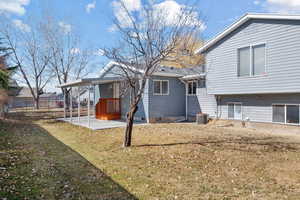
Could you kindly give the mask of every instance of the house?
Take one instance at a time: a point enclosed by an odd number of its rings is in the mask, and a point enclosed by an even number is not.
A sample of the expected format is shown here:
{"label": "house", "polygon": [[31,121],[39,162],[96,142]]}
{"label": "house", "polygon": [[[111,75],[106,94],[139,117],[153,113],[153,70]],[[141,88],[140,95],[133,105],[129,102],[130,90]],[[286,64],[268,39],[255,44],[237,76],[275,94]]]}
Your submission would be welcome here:
{"label": "house", "polygon": [[205,55],[206,59],[206,76],[207,94],[215,97],[216,108],[208,111],[208,115],[215,115],[223,119],[246,120],[257,122],[268,122],[299,125],[300,83],[300,15],[260,14],[247,14],[204,45],[197,52]]}
{"label": "house", "polygon": [[34,101],[33,97],[29,88],[25,87],[18,87],[16,90],[14,95],[11,95],[10,99],[9,100],[9,107],[12,108],[30,107],[34,107]]}
{"label": "house", "polygon": [[[234,120],[241,120],[257,122],[268,122],[299,125],[300,121],[300,58],[299,54],[300,50],[300,15],[260,14],[246,14],[195,52],[205,56],[205,65],[192,68],[177,68],[160,66],[147,81],[144,94],[138,108],[135,119],[146,121],[150,123],[164,121],[194,120],[197,113],[207,113],[209,117]],[[129,107],[130,93],[121,94],[122,82],[121,65],[111,61],[101,72],[98,78],[81,80],[63,85],[61,87],[72,87],[78,85],[94,85],[95,91],[95,101],[96,117],[102,119],[116,119],[125,118]],[[133,67],[132,70],[139,71]]]}

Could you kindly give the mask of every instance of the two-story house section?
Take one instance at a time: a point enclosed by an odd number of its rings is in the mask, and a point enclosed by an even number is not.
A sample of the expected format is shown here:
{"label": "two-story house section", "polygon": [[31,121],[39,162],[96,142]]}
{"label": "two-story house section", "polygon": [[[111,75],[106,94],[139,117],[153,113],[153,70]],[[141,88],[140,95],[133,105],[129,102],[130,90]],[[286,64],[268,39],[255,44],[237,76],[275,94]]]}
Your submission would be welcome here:
{"label": "two-story house section", "polygon": [[247,120],[261,122],[269,122],[299,125],[300,85],[300,15],[258,14],[247,14],[240,19],[214,38],[208,42],[196,52],[206,55],[206,77],[207,93],[211,95],[215,95],[217,103],[216,111],[218,116],[224,119]]}

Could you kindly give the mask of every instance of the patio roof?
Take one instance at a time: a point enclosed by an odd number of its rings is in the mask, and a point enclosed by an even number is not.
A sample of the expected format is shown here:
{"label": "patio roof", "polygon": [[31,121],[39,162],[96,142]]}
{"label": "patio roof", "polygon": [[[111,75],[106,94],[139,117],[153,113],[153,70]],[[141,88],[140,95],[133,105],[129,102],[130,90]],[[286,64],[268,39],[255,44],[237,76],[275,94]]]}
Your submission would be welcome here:
{"label": "patio roof", "polygon": [[108,77],[104,78],[89,78],[81,79],[71,82],[59,85],[58,87],[63,88],[71,87],[86,86],[98,84],[111,83],[109,82],[120,81],[121,79],[122,78],[114,77]]}

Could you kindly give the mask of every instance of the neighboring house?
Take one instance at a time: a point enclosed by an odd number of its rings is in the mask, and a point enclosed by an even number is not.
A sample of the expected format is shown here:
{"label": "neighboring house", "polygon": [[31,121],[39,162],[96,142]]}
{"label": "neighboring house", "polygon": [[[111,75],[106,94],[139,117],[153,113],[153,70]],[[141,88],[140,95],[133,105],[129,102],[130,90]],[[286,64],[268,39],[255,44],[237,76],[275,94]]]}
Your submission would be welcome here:
{"label": "neighboring house", "polygon": [[[25,87],[15,87],[14,89],[9,92],[9,107],[12,108],[17,108],[34,107],[35,102],[33,97],[29,88]],[[60,107],[61,95],[57,94],[55,92],[51,93],[46,93],[40,94],[40,98],[39,105],[42,109],[42,107],[50,108],[55,107]]]}
{"label": "neighboring house", "polygon": [[261,122],[269,122],[299,125],[300,83],[300,15],[247,14],[220,34],[200,48],[197,52],[205,55],[206,59],[207,77],[207,94],[215,96],[217,106],[214,110],[208,111],[208,114],[213,115],[217,114],[220,118],[225,119],[245,120]]}
{"label": "neighboring house", "polygon": [[25,87],[18,87],[16,90],[14,95],[11,95],[10,99],[9,100],[9,107],[12,108],[30,107],[34,107],[34,101],[33,97],[29,88]]}

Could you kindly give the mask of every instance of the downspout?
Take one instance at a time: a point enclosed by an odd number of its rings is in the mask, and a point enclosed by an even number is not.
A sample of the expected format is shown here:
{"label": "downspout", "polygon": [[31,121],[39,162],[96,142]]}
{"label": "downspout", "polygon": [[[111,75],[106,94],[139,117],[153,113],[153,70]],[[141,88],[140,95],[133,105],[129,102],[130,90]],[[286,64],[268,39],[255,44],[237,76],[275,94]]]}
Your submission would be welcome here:
{"label": "downspout", "polygon": [[179,79],[185,86],[185,119],[187,122],[188,118],[188,98],[187,94],[188,86],[187,82],[183,81],[185,80]]}
{"label": "downspout", "polygon": [[188,85],[189,84],[185,83],[185,89],[186,103],[185,102],[186,108],[186,121],[188,121],[188,94],[187,96]]}

